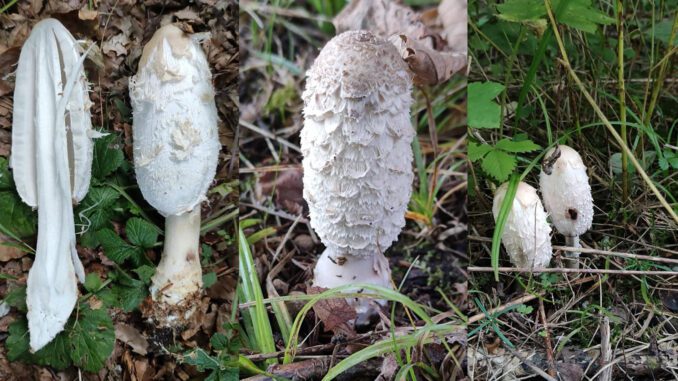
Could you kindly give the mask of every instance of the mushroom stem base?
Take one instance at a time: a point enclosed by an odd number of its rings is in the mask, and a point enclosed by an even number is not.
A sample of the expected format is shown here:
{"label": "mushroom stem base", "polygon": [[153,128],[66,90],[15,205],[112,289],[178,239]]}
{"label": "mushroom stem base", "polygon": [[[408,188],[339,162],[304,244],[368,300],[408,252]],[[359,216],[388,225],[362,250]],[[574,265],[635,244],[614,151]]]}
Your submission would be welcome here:
{"label": "mushroom stem base", "polygon": [[[318,287],[331,288],[352,284],[363,283],[371,284],[387,288],[392,288],[391,281],[391,273],[388,260],[380,251],[371,256],[356,256],[338,253],[331,248],[327,248],[322,254],[318,261],[314,270],[314,285]],[[375,301],[381,305],[386,305],[386,300],[357,299],[351,298],[347,300],[349,304],[355,307],[358,313],[366,312]],[[363,292],[363,290],[358,288],[347,291],[350,292]],[[369,290],[365,290],[366,293],[372,293]]]}
{"label": "mushroom stem base", "polygon": [[158,322],[162,325],[173,326],[179,325],[190,317],[195,310],[195,298],[200,296],[202,288],[202,278],[201,267],[199,257],[200,219],[200,206],[190,212],[177,216],[168,216],[166,220],[164,249],[161,260],[152,279],[150,291],[155,306],[153,309],[159,311],[161,314],[150,314],[159,316]]}
{"label": "mushroom stem base", "polygon": [[[579,268],[579,262],[580,252],[566,252],[565,255],[564,264],[566,268],[571,268],[575,269]],[[581,248],[579,241],[579,236],[565,236],[566,245],[572,247],[577,248]]]}

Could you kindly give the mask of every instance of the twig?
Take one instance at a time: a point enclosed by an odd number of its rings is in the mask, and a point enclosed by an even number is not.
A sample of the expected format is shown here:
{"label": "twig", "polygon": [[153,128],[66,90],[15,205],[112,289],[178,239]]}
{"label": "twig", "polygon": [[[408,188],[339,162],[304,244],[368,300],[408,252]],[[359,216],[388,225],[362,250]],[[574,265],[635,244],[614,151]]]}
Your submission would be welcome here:
{"label": "twig", "polygon": [[612,367],[604,367],[611,361],[612,355],[610,344],[610,326],[609,317],[604,316],[602,320],[600,329],[601,335],[601,365],[604,369],[602,372],[599,381],[612,381]]}
{"label": "twig", "polygon": [[253,124],[241,119],[239,122],[240,125],[250,130],[270,139],[274,140],[283,145],[297,152],[298,153],[302,153],[298,146],[291,143],[286,140],[279,137],[270,132],[264,130],[258,127]]}
{"label": "twig", "polygon": [[547,359],[549,366],[548,370],[548,374],[553,377],[557,377],[557,369],[555,363],[553,352],[553,348],[549,331],[544,308],[543,300],[539,298],[539,314],[544,328],[545,336],[545,340]]}
{"label": "twig", "polygon": [[[604,274],[627,275],[648,275],[671,276],[678,276],[678,271],[656,271],[634,270],[620,270],[598,269],[592,269],[582,268],[578,269],[562,268],[526,268],[504,267],[499,267],[498,272],[523,273],[581,273]],[[492,267],[483,267],[469,266],[467,271],[472,272],[492,272],[494,271]]]}
{"label": "twig", "polygon": [[[644,255],[634,254],[587,248],[577,248],[566,246],[561,246],[555,245],[551,247],[555,250],[567,251],[569,252],[576,251],[585,254],[590,254],[606,256],[614,256],[639,260],[645,260],[649,261],[673,264],[678,264],[678,259],[674,259]],[[470,235],[466,238],[470,240],[482,242],[491,242],[492,238]]]}

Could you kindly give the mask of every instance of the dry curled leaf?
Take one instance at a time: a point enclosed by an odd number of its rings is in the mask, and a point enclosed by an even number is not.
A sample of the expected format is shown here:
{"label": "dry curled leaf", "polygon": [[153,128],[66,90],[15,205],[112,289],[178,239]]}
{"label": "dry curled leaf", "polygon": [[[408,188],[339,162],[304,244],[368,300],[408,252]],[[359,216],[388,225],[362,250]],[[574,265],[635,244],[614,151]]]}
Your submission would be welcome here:
{"label": "dry curled leaf", "polygon": [[402,57],[407,63],[412,74],[414,83],[418,85],[433,85],[447,81],[453,74],[463,69],[466,65],[466,56],[461,53],[442,51],[438,51],[428,47],[424,44],[405,35],[402,34],[397,36],[392,36],[390,40],[398,49]]}

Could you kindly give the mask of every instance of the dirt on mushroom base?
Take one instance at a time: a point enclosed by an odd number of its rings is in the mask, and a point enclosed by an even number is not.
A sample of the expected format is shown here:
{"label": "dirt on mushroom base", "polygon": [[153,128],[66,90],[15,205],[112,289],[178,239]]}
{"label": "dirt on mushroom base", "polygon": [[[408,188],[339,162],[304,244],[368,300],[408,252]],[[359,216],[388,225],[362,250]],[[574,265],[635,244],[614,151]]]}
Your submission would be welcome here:
{"label": "dirt on mushroom base", "polygon": [[[164,17],[172,17],[188,32],[211,32],[213,39],[201,41],[214,77],[219,116],[219,137],[222,145],[217,176],[202,212],[204,222],[221,215],[224,210],[231,211],[238,198],[236,189],[228,194],[229,182],[235,177],[232,169],[238,167],[232,156],[237,122],[237,93],[238,53],[237,28],[238,6],[236,1],[202,1],[199,6],[187,1],[156,2],[152,1],[98,2],[99,9],[90,10],[86,1],[37,1],[19,2],[0,16],[0,132],[0,174],[5,167],[1,163],[10,153],[12,95],[14,87],[12,72],[21,46],[34,24],[46,17],[58,18],[78,39],[96,41],[93,58],[85,63],[91,85],[92,122],[96,129],[112,133],[106,144],[95,148],[93,172],[101,175],[91,184],[93,193],[115,197],[114,203],[104,202],[84,213],[89,218],[94,214],[106,218],[114,235],[125,239],[119,247],[131,244],[125,221],[146,214],[156,227],[163,227],[162,219],[151,210],[135,188],[131,164],[131,107],[127,96],[129,77],[135,73],[143,44],[155,31]],[[132,375],[140,379],[171,377],[182,379],[198,374],[193,366],[179,365],[178,358],[165,350],[182,345],[181,351],[197,346],[207,348],[210,337],[229,321],[237,277],[237,263],[234,246],[235,229],[231,219],[222,227],[209,229],[203,237],[199,259],[205,263],[204,272],[212,286],[194,299],[199,311],[183,333],[174,340],[172,332],[158,332],[147,324],[140,311],[108,306],[108,297],[125,295],[131,303],[144,306],[132,291],[135,287],[123,287],[121,278],[107,278],[111,274],[117,274],[116,266],[140,283],[136,270],[144,270],[128,260],[121,265],[114,263],[100,246],[90,247],[89,242],[94,236],[94,226],[75,226],[78,237],[78,252],[85,266],[85,274],[94,274],[106,284],[98,294],[81,288],[81,293],[91,293],[84,305],[99,309],[106,308],[113,321],[117,339],[110,358],[105,359],[103,369],[97,373],[82,372],[83,379],[96,380]],[[73,367],[60,370],[8,360],[7,332],[24,314],[13,307],[10,313],[0,318],[0,335],[4,339],[0,349],[0,379],[7,380],[77,378],[79,372]],[[13,252],[0,260],[0,273],[18,278],[0,281],[0,296],[19,295],[32,261],[31,254]],[[0,177],[0,223],[21,230],[21,238],[32,247],[35,242],[29,226],[36,221],[29,209],[16,207],[10,224],[4,211],[15,190],[4,187]],[[135,258],[148,257],[150,267],[159,260],[161,247],[136,249]],[[148,344],[147,354],[139,353],[139,342]],[[123,191],[129,200],[115,191],[112,185]],[[134,283],[140,291],[148,285]],[[76,225],[83,222],[76,213]]]}

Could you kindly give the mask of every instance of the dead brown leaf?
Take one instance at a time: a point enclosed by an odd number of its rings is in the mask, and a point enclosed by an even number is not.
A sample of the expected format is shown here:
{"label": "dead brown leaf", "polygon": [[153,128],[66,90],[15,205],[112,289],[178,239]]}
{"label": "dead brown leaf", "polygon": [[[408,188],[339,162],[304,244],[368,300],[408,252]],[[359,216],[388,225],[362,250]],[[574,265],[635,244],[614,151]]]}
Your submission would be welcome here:
{"label": "dead brown leaf", "polygon": [[[355,320],[357,314],[354,308],[348,304],[345,298],[334,298],[330,299],[324,299],[317,302],[313,307],[316,316],[323,322],[325,331],[332,331],[335,335],[342,334],[351,337],[356,334],[350,322]],[[307,289],[308,294],[312,295],[321,293],[327,289],[324,288],[312,286]]]}
{"label": "dead brown leaf", "polygon": [[265,197],[272,196],[277,207],[298,215],[306,212],[307,208],[307,204],[303,198],[303,170],[298,167],[287,169],[280,171],[275,171],[265,172],[262,176],[258,178],[255,187],[256,197],[260,200]]}
{"label": "dead brown leaf", "polygon": [[145,356],[148,352],[149,343],[145,337],[134,327],[130,325],[123,323],[117,323],[115,326],[115,335],[116,339],[130,346],[134,352]]}
{"label": "dead brown leaf", "polygon": [[410,70],[413,74],[413,80],[415,84],[422,85],[433,85],[447,81],[453,74],[465,68],[466,64],[466,56],[461,53],[442,51],[438,51],[428,47],[419,40],[412,39],[406,35],[403,34],[391,37],[390,40],[398,49],[402,57],[408,65]]}

